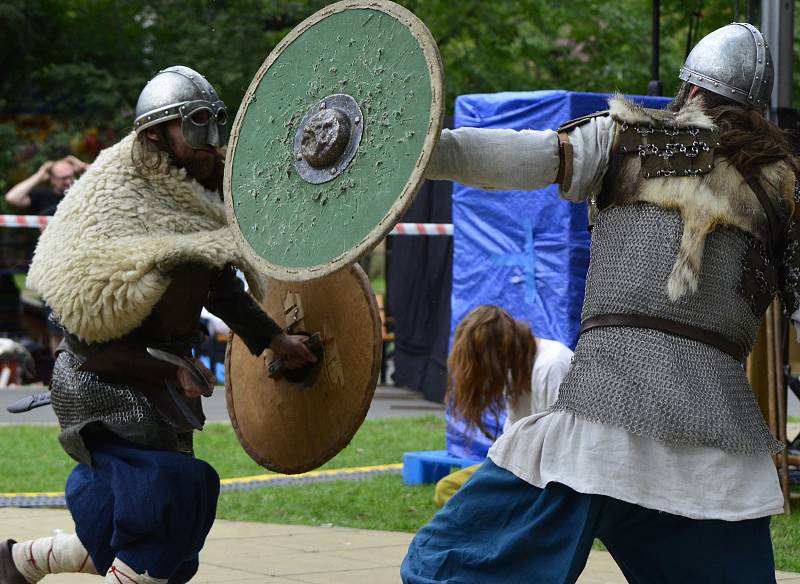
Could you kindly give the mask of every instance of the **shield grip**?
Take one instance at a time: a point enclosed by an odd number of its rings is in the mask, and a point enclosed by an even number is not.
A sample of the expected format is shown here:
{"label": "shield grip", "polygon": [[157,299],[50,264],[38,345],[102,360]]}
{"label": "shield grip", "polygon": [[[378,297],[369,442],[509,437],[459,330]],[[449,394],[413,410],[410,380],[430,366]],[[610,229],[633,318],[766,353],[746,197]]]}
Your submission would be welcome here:
{"label": "shield grip", "polygon": [[305,346],[317,357],[316,363],[310,363],[298,368],[290,369],[286,367],[284,358],[281,357],[270,362],[267,366],[267,371],[270,378],[277,379],[284,378],[287,382],[301,386],[303,388],[307,388],[312,386],[318,375],[320,369],[325,362],[325,351],[320,333],[316,332],[312,334],[302,331],[296,331],[291,334],[309,335],[304,342]]}

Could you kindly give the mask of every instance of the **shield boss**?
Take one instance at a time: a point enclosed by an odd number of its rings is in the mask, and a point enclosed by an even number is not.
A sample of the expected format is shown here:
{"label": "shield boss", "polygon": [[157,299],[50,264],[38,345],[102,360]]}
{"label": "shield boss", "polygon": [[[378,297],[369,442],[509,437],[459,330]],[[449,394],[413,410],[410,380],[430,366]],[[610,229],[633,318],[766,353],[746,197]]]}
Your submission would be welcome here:
{"label": "shield boss", "polygon": [[267,275],[283,280],[305,280],[324,276],[350,264],[378,243],[390,230],[410,204],[423,179],[423,172],[441,131],[444,102],[442,65],[436,44],[425,25],[405,8],[386,0],[346,1],[328,6],[296,27],[270,54],[253,79],[235,119],[225,169],[224,190],[228,217],[240,247]]}
{"label": "shield boss", "polygon": [[295,333],[319,334],[321,347],[317,364],[304,370],[288,371],[279,378],[269,376],[266,366],[276,358],[269,350],[267,360],[252,355],[239,337],[234,335],[228,345],[226,357],[226,401],[231,422],[244,449],[256,462],[273,471],[289,474],[304,472],[322,465],[347,445],[363,421],[372,399],[380,370],[382,341],[380,314],[368,279],[360,266],[354,264],[327,277],[305,282],[287,282],[269,279],[267,298],[261,306]]}

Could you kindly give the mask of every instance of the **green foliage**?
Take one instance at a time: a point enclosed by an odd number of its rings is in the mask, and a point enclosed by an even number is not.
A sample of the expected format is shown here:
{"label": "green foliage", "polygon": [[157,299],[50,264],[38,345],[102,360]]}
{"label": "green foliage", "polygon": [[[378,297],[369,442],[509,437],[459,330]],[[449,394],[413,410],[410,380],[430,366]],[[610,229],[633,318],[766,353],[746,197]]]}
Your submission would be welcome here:
{"label": "green foliage", "polygon": [[12,124],[5,123],[0,125],[0,192],[4,192],[13,185],[9,183],[8,177],[14,164],[16,143],[16,132]]}
{"label": "green foliage", "polygon": [[[45,111],[89,127],[110,127],[118,131],[129,127],[140,87],[159,69],[174,64],[187,64],[206,74],[234,111],[238,106],[245,89],[267,54],[291,28],[327,3],[323,0],[189,0],[6,0],[0,7],[0,58],[4,64],[0,109],[15,111]],[[431,30],[439,45],[447,74],[449,99],[464,93],[565,88],[565,90],[644,93],[650,77],[651,3],[638,0],[603,2],[596,0],[528,0],[488,3],[477,0],[402,0]],[[675,75],[685,55],[690,18],[697,2],[662,3],[662,74],[667,94],[676,87]],[[728,0],[705,0],[697,38],[734,19],[733,3]]]}
{"label": "green foliage", "polygon": [[[0,3],[0,111],[18,125],[18,114],[47,115],[52,124],[44,136],[19,131],[14,145],[8,146],[8,134],[0,135],[0,188],[27,177],[45,158],[69,151],[90,160],[99,147],[110,144],[130,129],[139,91],[158,69],[181,63],[197,69],[209,78],[234,115],[253,76],[271,50],[296,25],[329,2],[320,0],[5,0]],[[455,96],[471,93],[551,89],[598,92],[645,93],[651,77],[651,3],[638,0],[549,0],[485,2],[478,0],[400,0],[427,24],[438,44],[445,65],[448,109],[452,111]],[[677,73],[685,55],[692,13],[702,6],[702,16],[693,41],[735,18],[734,2],[727,0],[692,0],[681,2],[662,2],[661,77],[667,96],[677,88]],[[94,131],[93,146],[84,144],[87,129]],[[800,88],[800,68],[795,68],[796,85]],[[15,158],[8,167],[8,152]]]}

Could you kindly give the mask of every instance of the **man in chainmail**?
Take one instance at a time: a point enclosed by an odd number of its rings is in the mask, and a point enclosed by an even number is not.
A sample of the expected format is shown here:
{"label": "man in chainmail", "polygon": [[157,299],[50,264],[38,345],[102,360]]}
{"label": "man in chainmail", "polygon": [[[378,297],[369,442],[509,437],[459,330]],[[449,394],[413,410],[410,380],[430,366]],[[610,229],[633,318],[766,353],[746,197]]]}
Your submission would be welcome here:
{"label": "man in chainmail", "polygon": [[440,582],[574,583],[583,569],[595,537],[602,540],[630,582],[746,584],[775,581],[768,517],[783,510],[783,499],[771,455],[782,447],[770,434],[748,384],[743,363],[754,342],[760,320],[774,293],[780,290],[790,315],[800,308],[800,214],[795,186],[798,168],[781,131],[764,118],[772,86],[772,62],[762,34],[751,25],[734,23],[712,32],[694,47],[679,74],[683,84],[668,110],[646,110],[618,97],[610,100],[610,110],[567,123],[555,132],[465,129],[443,132],[427,176],[487,188],[529,190],[558,182],[562,198],[576,202],[589,201],[594,223],[581,331],[571,368],[550,411],[520,420],[490,450],[488,460],[412,542],[401,570],[404,583],[413,584]]}
{"label": "man in chainmail", "polygon": [[285,334],[246,291],[234,268],[243,270],[257,298],[261,293],[261,280],[239,251],[229,230],[221,198],[222,150],[229,136],[226,108],[207,79],[189,67],[177,66],[160,71],[140,93],[133,133],[105,151],[68,192],[38,244],[27,283],[44,297],[65,332],[52,375],[51,398],[62,430],[59,439],[66,452],[79,462],[66,483],[66,502],[76,524],[76,533],[0,545],[0,584],[36,583],[50,573],[83,572],[103,575],[109,584],[187,583],[198,569],[198,555],[215,517],[220,478],[209,464],[192,457],[192,434],[204,421],[199,395],[210,395],[214,377],[190,356],[202,339],[198,319],[203,306],[226,322],[256,356],[268,348],[286,359],[290,368],[316,359],[303,343],[304,337]]}

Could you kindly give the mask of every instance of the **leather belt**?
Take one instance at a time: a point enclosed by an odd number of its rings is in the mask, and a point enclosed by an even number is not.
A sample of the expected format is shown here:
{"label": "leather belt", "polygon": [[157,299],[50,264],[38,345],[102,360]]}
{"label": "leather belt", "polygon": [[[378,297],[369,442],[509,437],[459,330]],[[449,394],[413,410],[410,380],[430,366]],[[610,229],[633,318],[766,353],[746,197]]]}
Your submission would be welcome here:
{"label": "leather belt", "polygon": [[652,329],[698,341],[714,347],[743,363],[746,357],[739,345],[731,341],[723,335],[697,327],[661,318],[635,314],[605,314],[590,317],[583,321],[581,327],[581,334],[594,328],[616,326]]}

